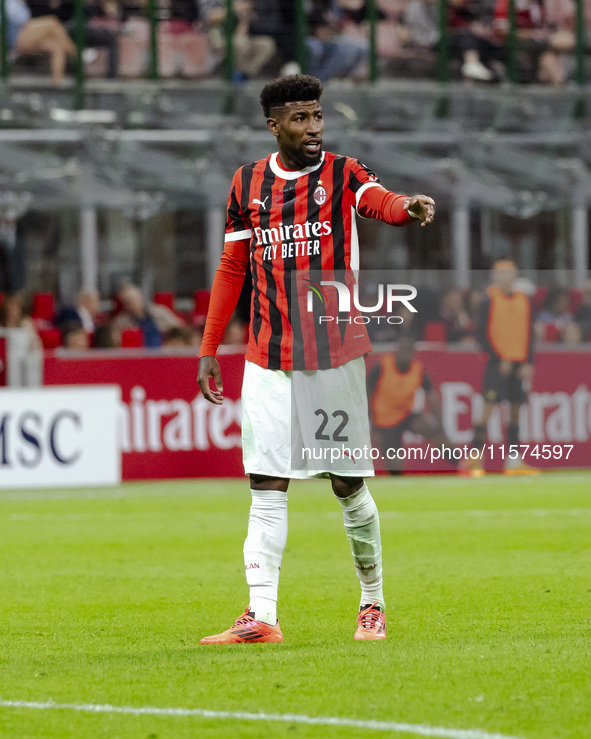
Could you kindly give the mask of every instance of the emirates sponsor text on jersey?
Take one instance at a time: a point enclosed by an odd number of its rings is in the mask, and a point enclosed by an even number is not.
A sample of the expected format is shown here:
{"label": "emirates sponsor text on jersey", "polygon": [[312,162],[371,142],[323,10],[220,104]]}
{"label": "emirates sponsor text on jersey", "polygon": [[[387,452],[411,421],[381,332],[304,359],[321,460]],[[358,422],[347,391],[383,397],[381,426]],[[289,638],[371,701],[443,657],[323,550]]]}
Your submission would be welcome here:
{"label": "emirates sponsor text on jersey", "polygon": [[262,228],[258,226],[254,228],[257,245],[263,247],[262,260],[286,259],[290,257],[320,255],[321,238],[311,238],[332,235],[332,226],[330,220],[312,222],[308,221],[304,223],[288,224],[281,223],[276,227]]}

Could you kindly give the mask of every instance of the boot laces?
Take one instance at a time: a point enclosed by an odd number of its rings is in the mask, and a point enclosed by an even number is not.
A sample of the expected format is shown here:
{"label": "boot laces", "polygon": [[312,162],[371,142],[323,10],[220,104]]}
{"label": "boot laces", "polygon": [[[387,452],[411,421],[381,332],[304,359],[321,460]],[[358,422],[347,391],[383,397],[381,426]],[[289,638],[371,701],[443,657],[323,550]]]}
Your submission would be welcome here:
{"label": "boot laces", "polygon": [[359,617],[359,623],[361,627],[366,630],[373,630],[378,625],[381,615],[381,611],[376,609],[377,601],[367,608],[360,612]]}

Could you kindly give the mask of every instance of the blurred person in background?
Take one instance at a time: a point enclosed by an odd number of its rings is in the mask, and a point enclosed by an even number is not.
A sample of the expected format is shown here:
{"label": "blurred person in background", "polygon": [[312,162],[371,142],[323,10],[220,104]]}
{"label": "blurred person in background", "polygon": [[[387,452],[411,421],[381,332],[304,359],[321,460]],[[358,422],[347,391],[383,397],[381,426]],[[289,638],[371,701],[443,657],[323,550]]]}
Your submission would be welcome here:
{"label": "blurred person in background", "polygon": [[[234,16],[231,21],[233,30],[233,44],[235,73],[239,81],[256,77],[276,53],[277,47],[275,39],[265,31],[264,4],[253,0],[235,0],[233,8]],[[209,41],[215,56],[215,65],[221,64],[225,56],[226,10],[226,0],[200,0],[200,7],[209,28]]]}
{"label": "blurred person in background", "polygon": [[504,74],[502,63],[504,56],[503,47],[495,37],[490,6],[483,0],[450,0],[448,8],[448,25],[452,50],[462,61],[461,73],[464,78],[479,81],[493,81]]}
{"label": "blurred person in background", "polygon": [[[108,19],[112,10],[112,3],[107,0],[84,0],[83,6],[84,14],[85,43],[87,56],[90,56],[90,50],[96,48],[105,48],[107,52],[107,76],[114,79],[118,73],[118,31],[107,25],[101,24],[101,19]],[[75,0],[28,0],[34,16],[43,15],[53,15],[59,20],[69,35],[75,52],[74,42],[76,37]]]}
{"label": "blurred person in background", "polygon": [[[403,447],[403,435],[407,431],[420,435],[435,446],[443,446],[453,449],[454,445],[446,436],[443,429],[441,407],[438,395],[429,376],[424,370],[423,362],[416,357],[414,340],[410,338],[402,338],[393,352],[381,354],[379,363],[369,372],[367,381],[370,404],[370,417],[376,445],[380,450],[387,470],[392,474],[399,474],[403,467],[403,461],[388,451]],[[422,410],[416,408],[417,393],[423,389],[426,401]],[[453,467],[458,464],[452,460]]]}
{"label": "blurred person in background", "polygon": [[[476,81],[489,82],[504,76],[503,57],[503,48],[495,39],[492,23],[492,15],[487,5],[477,0],[450,0],[448,7],[448,30],[451,53],[462,61],[461,72],[464,78]],[[408,43],[417,47],[436,51],[440,36],[438,15],[439,11],[438,0],[409,0],[404,17],[404,23]]]}
{"label": "blurred person in background", "polygon": [[581,343],[583,336],[581,329],[578,323],[574,321],[566,324],[559,334],[559,338],[562,343],[569,344],[576,344]]}
{"label": "blurred person in background", "polygon": [[106,349],[121,347],[121,333],[109,323],[97,326],[94,332],[92,343],[92,347],[96,349]]}
{"label": "blurred person in background", "polygon": [[96,325],[96,319],[100,312],[100,298],[98,290],[83,290],[78,293],[76,304],[63,306],[58,312],[55,323],[58,328],[68,321],[76,321],[80,322],[86,331],[91,333],[95,331]]}
{"label": "blurred person in background", "polygon": [[[561,84],[566,78],[566,71],[562,53],[574,47],[574,36],[563,33],[556,34],[546,23],[544,5],[543,0],[515,0],[517,35],[519,43],[519,50],[528,54],[534,69],[525,72],[528,81],[537,81],[553,85]],[[505,43],[509,29],[508,11],[509,7],[509,0],[496,0],[494,15],[494,25],[496,37],[500,43]]]}
{"label": "blurred person in background", "polygon": [[74,320],[68,320],[63,323],[60,328],[63,348],[75,350],[87,350],[90,345],[90,340],[89,335],[80,321]]}
{"label": "blurred person in background", "polygon": [[[482,393],[484,400],[482,416],[474,428],[472,447],[482,449],[486,441],[487,425],[492,412],[501,402],[508,401],[510,409],[507,437],[508,446],[514,446],[520,443],[519,413],[530,389],[534,371],[532,306],[526,293],[514,291],[514,284],[518,274],[516,264],[511,259],[500,259],[492,267],[492,284],[487,290],[480,307],[477,325],[477,337],[480,344],[489,357],[484,374]],[[505,474],[533,474],[538,471],[524,462],[519,454],[512,460],[507,453],[505,463]],[[474,476],[484,475],[483,460],[470,458],[462,461],[460,470]]]}
{"label": "blurred person in background", "polygon": [[147,302],[138,286],[132,284],[126,284],[119,290],[118,297],[122,306],[122,310],[112,321],[113,328],[119,331],[132,328],[138,328],[142,331],[144,347],[160,347],[162,343],[162,335],[170,328],[183,325],[183,321],[165,306]]}
{"label": "blurred person in background", "polygon": [[459,287],[453,287],[444,291],[441,298],[438,320],[445,325],[447,339],[451,344],[473,338],[473,326],[469,315],[465,308],[464,295],[464,290]]}
{"label": "blurred person in background", "polygon": [[464,302],[464,310],[468,319],[468,324],[467,324],[472,335],[475,336],[478,313],[479,307],[482,301],[483,295],[482,291],[475,288],[467,290],[464,294],[463,304]]}
{"label": "blurred person in background", "polygon": [[242,346],[247,343],[246,325],[239,316],[234,315],[227,324],[222,341],[223,345]]}
{"label": "blurred person in background", "polygon": [[194,333],[191,326],[173,326],[164,332],[162,339],[162,348],[190,347],[194,347]]}
{"label": "blurred person in background", "polygon": [[336,78],[351,78],[367,72],[367,64],[369,57],[369,43],[356,26],[364,15],[365,7],[363,0],[314,0],[308,20],[310,34],[307,41],[310,74],[324,81]]}
{"label": "blurred person in background", "polygon": [[537,339],[543,341],[548,339],[547,326],[553,326],[558,336],[566,326],[573,321],[573,316],[570,310],[570,291],[565,288],[558,288],[551,291],[548,295],[540,312],[536,317],[535,330],[535,335]]}
{"label": "blurred person in background", "polygon": [[591,280],[588,280],[583,288],[581,292],[581,305],[575,313],[573,317],[574,321],[578,324],[581,330],[582,337],[584,341],[591,339]]}
{"label": "blurred person in background", "polygon": [[33,322],[30,317],[25,314],[24,303],[24,299],[21,293],[14,293],[16,294],[6,295],[0,307],[0,328],[13,329],[19,329],[25,332],[27,337],[27,344],[29,351],[33,351],[42,349],[42,343]]}
{"label": "blurred person in background", "polygon": [[10,49],[19,54],[33,54],[48,53],[50,60],[50,66],[52,82],[57,85],[64,79],[68,57],[74,59],[76,55],[76,48],[59,19],[55,15],[53,8],[46,3],[38,7],[33,1],[28,5],[22,0],[6,0],[6,8],[8,32],[8,45]]}

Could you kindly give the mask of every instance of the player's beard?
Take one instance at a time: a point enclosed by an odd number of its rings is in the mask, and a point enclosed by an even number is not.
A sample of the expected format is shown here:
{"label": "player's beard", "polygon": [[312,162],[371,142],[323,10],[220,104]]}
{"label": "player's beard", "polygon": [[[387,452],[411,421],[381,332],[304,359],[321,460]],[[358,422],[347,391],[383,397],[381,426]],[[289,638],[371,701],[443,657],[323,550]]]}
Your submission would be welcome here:
{"label": "player's beard", "polygon": [[317,153],[313,156],[307,155],[303,144],[299,147],[293,147],[288,152],[289,156],[295,161],[300,169],[304,169],[304,168],[317,165],[321,162],[323,150],[321,145]]}

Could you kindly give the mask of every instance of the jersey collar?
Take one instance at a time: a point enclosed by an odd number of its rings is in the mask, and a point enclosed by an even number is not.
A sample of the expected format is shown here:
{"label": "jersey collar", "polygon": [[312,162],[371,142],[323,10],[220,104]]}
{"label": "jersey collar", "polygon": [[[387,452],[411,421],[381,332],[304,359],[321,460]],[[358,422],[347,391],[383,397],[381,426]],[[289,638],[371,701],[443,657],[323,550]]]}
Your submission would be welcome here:
{"label": "jersey collar", "polygon": [[324,161],[325,153],[323,150],[320,162],[316,165],[304,168],[305,169],[294,171],[290,170],[286,170],[281,166],[277,152],[272,154],[270,160],[270,166],[272,171],[276,176],[286,180],[292,180],[302,176],[307,175],[319,169]]}

